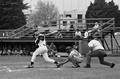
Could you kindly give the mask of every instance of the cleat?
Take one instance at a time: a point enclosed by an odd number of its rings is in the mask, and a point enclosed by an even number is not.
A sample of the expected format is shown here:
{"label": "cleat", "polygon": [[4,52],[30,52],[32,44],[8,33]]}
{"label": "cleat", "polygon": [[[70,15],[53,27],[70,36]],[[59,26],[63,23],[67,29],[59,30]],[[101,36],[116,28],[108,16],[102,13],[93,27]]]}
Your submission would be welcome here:
{"label": "cleat", "polygon": [[85,68],[90,68],[92,67],[87,65],[85,66],[83,67]]}
{"label": "cleat", "polygon": [[77,65],[79,66],[72,66],[72,68],[79,68],[81,66]]}
{"label": "cleat", "polygon": [[110,68],[114,68],[115,64],[113,62],[111,66],[110,67]]}
{"label": "cleat", "polygon": [[56,64],[57,68],[60,68],[61,66],[61,64]]}
{"label": "cleat", "polygon": [[57,62],[56,66],[58,67],[56,68],[59,68],[63,65],[59,63],[61,62]]}
{"label": "cleat", "polygon": [[34,68],[34,66],[32,65],[28,65],[27,68]]}

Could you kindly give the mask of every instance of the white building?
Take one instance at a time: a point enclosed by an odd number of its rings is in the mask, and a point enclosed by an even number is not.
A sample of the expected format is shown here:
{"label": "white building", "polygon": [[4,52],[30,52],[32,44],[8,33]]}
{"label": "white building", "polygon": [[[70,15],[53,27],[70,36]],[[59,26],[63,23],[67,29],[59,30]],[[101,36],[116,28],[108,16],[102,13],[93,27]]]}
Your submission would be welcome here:
{"label": "white building", "polygon": [[86,20],[85,22],[85,15],[86,11],[82,11],[75,10],[71,11],[64,11],[64,13],[60,15],[60,28],[63,29],[69,29],[71,25],[74,26],[75,29],[80,28],[80,29],[85,28],[86,25],[85,24]]}

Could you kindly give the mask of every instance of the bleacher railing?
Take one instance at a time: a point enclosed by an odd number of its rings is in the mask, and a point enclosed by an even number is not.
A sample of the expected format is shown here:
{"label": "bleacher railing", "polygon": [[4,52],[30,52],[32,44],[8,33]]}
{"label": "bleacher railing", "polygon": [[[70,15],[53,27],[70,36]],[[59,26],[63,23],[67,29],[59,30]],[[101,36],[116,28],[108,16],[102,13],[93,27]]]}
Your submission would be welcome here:
{"label": "bleacher railing", "polygon": [[33,25],[31,26],[25,25],[21,27],[17,29],[16,29],[9,33],[9,38],[19,38],[35,30]]}
{"label": "bleacher railing", "polygon": [[99,33],[98,30],[95,34],[94,32],[94,35],[98,35],[102,37],[109,34],[109,33],[114,32],[115,28],[115,20],[116,19],[112,18],[107,21],[101,24],[100,25],[98,29],[100,29]]}
{"label": "bleacher railing", "polygon": [[10,33],[14,30],[0,30],[0,38],[8,38],[9,34]]}

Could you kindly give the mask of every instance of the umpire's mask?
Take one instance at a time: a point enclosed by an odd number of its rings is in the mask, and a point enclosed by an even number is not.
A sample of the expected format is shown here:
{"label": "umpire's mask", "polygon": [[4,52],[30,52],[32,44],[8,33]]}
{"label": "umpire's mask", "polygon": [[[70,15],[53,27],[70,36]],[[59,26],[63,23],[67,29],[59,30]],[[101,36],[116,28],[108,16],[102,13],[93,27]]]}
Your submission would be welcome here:
{"label": "umpire's mask", "polygon": [[44,35],[40,35],[39,34],[38,39],[43,41],[44,39]]}
{"label": "umpire's mask", "polygon": [[69,46],[67,47],[66,48],[66,52],[69,54],[71,52],[72,48],[73,47]]}

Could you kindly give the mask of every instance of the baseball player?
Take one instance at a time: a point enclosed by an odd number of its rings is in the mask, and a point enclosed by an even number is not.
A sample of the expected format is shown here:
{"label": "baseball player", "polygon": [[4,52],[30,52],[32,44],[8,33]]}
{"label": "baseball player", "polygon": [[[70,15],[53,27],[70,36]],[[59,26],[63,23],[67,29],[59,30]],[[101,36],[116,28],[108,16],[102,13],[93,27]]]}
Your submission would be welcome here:
{"label": "baseball player", "polygon": [[36,45],[38,45],[38,47],[34,52],[31,59],[31,62],[28,66],[28,68],[33,68],[34,66],[33,67],[36,57],[36,56],[40,54],[41,55],[43,55],[43,57],[45,60],[45,61],[56,64],[57,66],[58,62],[53,59],[52,59],[48,57],[48,52],[47,54],[48,50],[48,49],[46,45],[45,35],[42,34],[41,33],[35,41]]}
{"label": "baseball player", "polygon": [[66,48],[66,52],[69,54],[67,59],[63,62],[59,63],[57,67],[58,67],[58,68],[67,63],[70,62],[75,66],[72,67],[76,68],[80,67],[79,62],[80,64],[83,60],[83,56],[75,49],[69,46]]}
{"label": "baseball player", "polygon": [[116,65],[113,63],[109,63],[111,62],[104,61],[104,57],[108,56],[107,55],[105,52],[105,51],[102,45],[98,40],[98,38],[93,38],[93,36],[91,36],[88,38],[92,40],[88,43],[88,45],[90,49],[89,53],[87,53],[86,58],[86,66],[85,64],[84,68],[90,68],[91,67],[90,62],[91,64],[91,57],[98,57],[100,62],[100,64],[106,65],[110,67],[111,68],[112,68]]}

